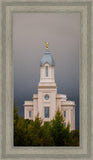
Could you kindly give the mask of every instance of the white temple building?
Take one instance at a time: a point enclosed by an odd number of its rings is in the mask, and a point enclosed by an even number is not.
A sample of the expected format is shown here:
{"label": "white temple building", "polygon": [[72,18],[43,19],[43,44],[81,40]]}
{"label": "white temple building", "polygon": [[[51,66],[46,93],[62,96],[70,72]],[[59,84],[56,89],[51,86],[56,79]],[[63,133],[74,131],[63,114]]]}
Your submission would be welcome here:
{"label": "white temple building", "polygon": [[63,94],[57,94],[57,87],[55,81],[55,74],[54,70],[55,66],[55,62],[54,62],[53,58],[48,50],[48,41],[46,44],[46,51],[42,58],[40,62],[40,81],[38,85],[38,94],[33,94],[33,101],[25,101],[24,104],[24,118],[26,119],[30,119],[35,120],[35,118],[39,112],[39,118],[40,116],[43,121],[51,121],[54,117],[57,110],[59,109],[63,115],[65,122],[64,120],[64,124],[66,127],[69,122],[70,126],[70,130],[74,130],[75,128],[75,102],[73,101],[69,101],[67,100],[67,96]]}

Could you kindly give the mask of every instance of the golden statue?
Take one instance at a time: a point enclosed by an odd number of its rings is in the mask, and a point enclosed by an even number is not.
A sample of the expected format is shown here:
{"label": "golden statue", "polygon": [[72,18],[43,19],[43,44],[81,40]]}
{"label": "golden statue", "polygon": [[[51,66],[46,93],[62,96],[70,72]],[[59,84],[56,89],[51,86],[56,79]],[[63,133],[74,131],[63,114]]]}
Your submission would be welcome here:
{"label": "golden statue", "polygon": [[44,42],[46,43],[46,48],[48,51],[48,42]]}

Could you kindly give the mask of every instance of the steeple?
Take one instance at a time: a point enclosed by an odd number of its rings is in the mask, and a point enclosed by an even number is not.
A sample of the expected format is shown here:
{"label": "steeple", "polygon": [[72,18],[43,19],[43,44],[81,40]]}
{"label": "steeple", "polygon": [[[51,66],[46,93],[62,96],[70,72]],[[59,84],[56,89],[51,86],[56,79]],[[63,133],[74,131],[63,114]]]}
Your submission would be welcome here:
{"label": "steeple", "polygon": [[46,49],[45,53],[42,58],[40,62],[40,82],[55,82],[54,70],[54,66],[55,66],[54,60],[49,51],[48,50],[48,42],[44,42],[46,43]]}
{"label": "steeple", "polygon": [[48,50],[48,42],[44,42],[46,43],[46,49],[45,53],[41,59],[40,64],[40,66],[42,66],[46,63],[47,63],[52,66],[55,66],[55,63],[53,58]]}

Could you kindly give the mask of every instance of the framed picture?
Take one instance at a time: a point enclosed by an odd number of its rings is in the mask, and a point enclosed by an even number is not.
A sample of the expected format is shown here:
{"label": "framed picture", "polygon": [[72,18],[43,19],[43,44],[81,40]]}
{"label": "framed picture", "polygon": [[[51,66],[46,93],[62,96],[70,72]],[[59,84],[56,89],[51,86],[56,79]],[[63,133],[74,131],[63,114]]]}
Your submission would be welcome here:
{"label": "framed picture", "polygon": [[[0,50],[1,60],[1,78],[0,82],[1,92],[1,109],[1,132],[0,136],[1,140],[1,159],[5,159],[9,158],[16,159],[20,158],[21,159],[75,159],[92,159],[91,147],[92,139],[91,135],[93,128],[91,123],[92,103],[92,62],[91,64],[92,56],[91,42],[92,34],[92,29],[91,25],[92,19],[92,15],[91,11],[93,6],[92,1],[65,1],[61,0],[57,1],[32,1],[22,0],[18,1],[10,0],[1,0],[1,12],[0,16],[1,20],[0,33],[1,46]],[[62,122],[61,125],[62,131],[57,126],[59,121],[56,117],[60,117]],[[38,121],[36,128],[32,129],[35,125],[35,122]]]}

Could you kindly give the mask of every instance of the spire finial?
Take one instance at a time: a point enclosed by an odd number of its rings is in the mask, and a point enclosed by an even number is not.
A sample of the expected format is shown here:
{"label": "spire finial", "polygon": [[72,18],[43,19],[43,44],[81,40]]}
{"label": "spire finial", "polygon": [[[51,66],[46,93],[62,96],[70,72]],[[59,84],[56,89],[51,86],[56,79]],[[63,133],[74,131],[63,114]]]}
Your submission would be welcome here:
{"label": "spire finial", "polygon": [[46,46],[47,51],[48,49],[48,42],[45,42]]}

